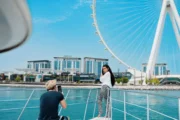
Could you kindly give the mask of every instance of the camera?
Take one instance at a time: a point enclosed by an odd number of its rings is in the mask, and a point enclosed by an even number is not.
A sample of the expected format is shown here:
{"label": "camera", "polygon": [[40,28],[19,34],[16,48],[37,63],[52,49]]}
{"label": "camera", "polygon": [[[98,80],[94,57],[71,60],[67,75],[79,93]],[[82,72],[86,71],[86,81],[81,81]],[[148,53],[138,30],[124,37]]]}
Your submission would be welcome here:
{"label": "camera", "polygon": [[61,85],[58,85],[58,92],[61,92],[62,94],[62,89]]}

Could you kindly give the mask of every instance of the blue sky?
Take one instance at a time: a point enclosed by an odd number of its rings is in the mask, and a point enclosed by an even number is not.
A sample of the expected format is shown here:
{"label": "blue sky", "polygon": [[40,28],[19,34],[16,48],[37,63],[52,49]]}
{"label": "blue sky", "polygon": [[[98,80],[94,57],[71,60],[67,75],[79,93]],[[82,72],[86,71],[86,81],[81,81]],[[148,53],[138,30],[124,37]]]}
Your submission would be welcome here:
{"label": "blue sky", "polygon": [[[117,60],[112,59],[110,54],[104,50],[104,46],[99,43],[99,37],[95,33],[95,29],[92,25],[93,21],[90,15],[93,12],[90,8],[91,0],[27,0],[28,5],[31,13],[33,26],[32,34],[29,39],[25,44],[18,48],[9,52],[1,54],[0,59],[0,71],[14,70],[14,68],[25,68],[27,60],[40,60],[44,59],[53,60],[53,57],[58,56],[71,55],[75,57],[93,57],[108,58],[113,71],[117,71],[117,69],[124,70],[125,67],[117,62]],[[140,69],[141,67],[141,63],[147,61],[151,46],[153,37],[153,33],[155,30],[155,25],[156,24],[152,25],[152,29],[147,30],[153,22],[150,18],[154,18],[154,20],[157,20],[159,14],[161,2],[155,2],[158,0],[153,0],[148,3],[144,0],[143,7],[138,8],[137,5],[139,1],[137,0],[132,3],[128,3],[128,0],[121,0],[122,3],[116,4],[119,1],[113,0],[103,0],[97,3],[97,18],[100,28],[105,39],[110,47],[116,54],[130,65]],[[165,28],[163,35],[162,46],[160,49],[160,56],[163,56],[158,58],[159,62],[166,62],[169,64],[169,68],[175,73],[180,73],[180,64],[178,58],[180,58],[180,54],[176,43],[174,34],[172,30],[172,25],[169,24],[170,22],[169,18],[167,17]],[[126,33],[120,34],[120,32],[126,31],[131,26],[139,21],[138,19],[127,26],[121,27],[122,25],[131,20],[131,18],[123,21],[119,18],[125,18],[130,15],[131,14],[123,14],[132,8],[137,9],[132,14],[134,14],[148,6],[149,10],[142,12],[141,16],[145,18],[145,17],[149,15],[148,20],[152,22],[148,24],[144,22],[140,22],[139,25],[144,24],[136,33],[136,35],[133,35],[124,42],[123,44],[119,45],[121,43],[126,39],[126,36],[130,35],[129,31]],[[130,44],[135,36],[140,37],[132,43],[137,46],[131,47],[131,44]],[[175,49],[163,49],[166,48],[171,48],[166,46],[170,43],[174,43],[170,46]],[[180,3],[176,1],[178,8],[178,13],[180,10]],[[176,62],[174,62],[170,59],[172,55],[172,51],[174,51],[173,55],[175,55],[172,60]],[[131,29],[131,33],[139,27],[135,27]],[[152,37],[149,41],[142,42],[145,40]],[[140,35],[136,36],[140,33],[140,31],[145,31]],[[142,36],[147,33],[149,34],[145,37]],[[129,9],[119,9],[121,8],[125,8],[130,7]],[[158,12],[150,15],[153,11]],[[133,19],[139,17],[134,15]],[[147,29],[143,30],[146,25]],[[149,11],[148,15],[146,13]]]}
{"label": "blue sky", "polygon": [[[110,58],[110,54],[105,51],[103,46],[99,42],[99,38],[95,34],[95,29],[92,25],[93,21],[90,15],[93,12],[90,8],[90,4],[87,0],[82,3],[78,0],[52,0],[40,0],[36,1],[32,0],[28,0],[28,4],[31,12],[33,23],[33,29],[32,34],[28,41],[25,44],[18,48],[9,52],[1,54],[0,59],[0,71],[14,70],[14,68],[25,68],[27,60],[39,60],[46,59],[53,60],[53,57],[58,56],[71,55],[75,57],[83,57],[88,56],[93,57]],[[116,60],[112,64],[116,65]]]}

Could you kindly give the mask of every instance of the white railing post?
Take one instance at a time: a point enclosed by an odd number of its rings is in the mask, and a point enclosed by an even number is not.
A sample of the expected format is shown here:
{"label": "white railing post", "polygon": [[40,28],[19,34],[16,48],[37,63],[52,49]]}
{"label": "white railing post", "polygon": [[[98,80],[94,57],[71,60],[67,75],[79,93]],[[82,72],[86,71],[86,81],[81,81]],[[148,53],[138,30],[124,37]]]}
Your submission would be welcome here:
{"label": "white railing post", "polygon": [[108,88],[107,95],[106,108],[106,112],[105,116],[108,117],[109,117],[109,114],[110,110],[109,112],[110,107],[109,109],[110,105],[109,107],[110,103],[109,104],[110,101],[109,90]]}
{"label": "white railing post", "polygon": [[17,120],[21,120],[20,119],[25,109],[31,98],[34,92],[34,90],[33,90],[30,95],[28,99],[21,112]]}
{"label": "white railing post", "polygon": [[124,90],[124,120],[126,120],[126,92]]}
{"label": "white railing post", "polygon": [[88,104],[91,92],[91,89],[90,89],[86,103],[85,111],[83,120],[86,120],[86,115]]}
{"label": "white railing post", "polygon": [[180,120],[180,98],[178,98],[178,116],[179,120]]}
{"label": "white railing post", "polygon": [[111,95],[113,94],[110,94],[110,98],[111,108],[111,119],[109,120],[112,120],[112,115],[113,117],[112,110],[113,110],[112,107],[113,109],[112,104],[112,99]]}
{"label": "white railing post", "polygon": [[149,116],[150,118],[149,113],[149,95],[147,93],[146,97],[147,101],[147,120],[149,120]]}
{"label": "white railing post", "polygon": [[94,119],[96,108],[96,106],[98,94],[98,90],[97,88],[96,98],[94,108],[93,117]]}
{"label": "white railing post", "polygon": [[[69,89],[65,97],[65,101],[66,100],[70,91]],[[62,106],[59,111],[58,115],[60,115],[60,114],[62,110]]]}
{"label": "white railing post", "polygon": [[106,103],[107,101],[106,106],[106,112],[105,116],[109,118],[111,117],[110,113],[111,115],[111,111],[109,110],[111,110],[111,106],[110,95],[110,88],[108,88],[107,96],[107,100]]}

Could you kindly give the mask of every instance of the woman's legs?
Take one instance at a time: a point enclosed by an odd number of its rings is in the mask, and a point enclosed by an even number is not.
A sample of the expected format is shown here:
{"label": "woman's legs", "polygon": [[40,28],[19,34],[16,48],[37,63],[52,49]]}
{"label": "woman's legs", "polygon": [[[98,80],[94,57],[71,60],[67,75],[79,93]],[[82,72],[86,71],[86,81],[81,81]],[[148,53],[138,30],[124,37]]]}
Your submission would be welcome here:
{"label": "woman's legs", "polygon": [[103,111],[102,110],[102,105],[103,93],[103,89],[101,88],[98,99],[98,107],[99,113],[98,117],[100,117],[101,116]]}
{"label": "woman's legs", "polygon": [[106,94],[104,98],[105,98],[106,106],[106,112],[105,117],[110,117],[110,112],[111,114],[110,109],[110,90],[108,86],[106,89]]}
{"label": "woman's legs", "polygon": [[101,116],[103,112],[102,107],[102,101],[104,97],[106,104],[106,116],[108,116],[110,107],[109,106],[110,101],[109,97],[110,99],[109,94],[110,94],[109,90],[110,90],[108,86],[104,85],[105,86],[101,86],[103,87],[101,88],[98,100],[98,104],[99,114],[98,116],[100,117]]}

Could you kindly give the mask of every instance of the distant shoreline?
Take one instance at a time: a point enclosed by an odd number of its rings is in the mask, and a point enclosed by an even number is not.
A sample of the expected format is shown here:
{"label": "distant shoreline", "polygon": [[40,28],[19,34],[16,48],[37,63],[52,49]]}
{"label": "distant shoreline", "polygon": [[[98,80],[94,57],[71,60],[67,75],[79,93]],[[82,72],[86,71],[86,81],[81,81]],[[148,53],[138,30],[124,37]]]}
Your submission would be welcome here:
{"label": "distant shoreline", "polygon": [[[180,90],[180,86],[126,86],[116,85],[112,88],[127,90]],[[21,87],[36,88],[42,88],[46,87],[44,85],[44,83],[27,83],[29,84],[25,83],[27,84],[23,83],[24,84],[20,83],[22,84],[14,83],[10,83],[12,84],[0,84],[0,87]],[[99,84],[88,84],[90,83],[84,84],[68,84],[62,83],[64,84],[61,84],[63,88],[85,88],[89,89],[94,88],[99,88],[102,86]]]}

